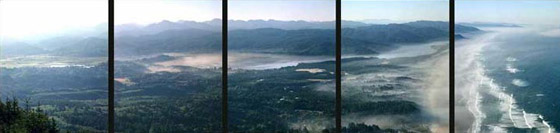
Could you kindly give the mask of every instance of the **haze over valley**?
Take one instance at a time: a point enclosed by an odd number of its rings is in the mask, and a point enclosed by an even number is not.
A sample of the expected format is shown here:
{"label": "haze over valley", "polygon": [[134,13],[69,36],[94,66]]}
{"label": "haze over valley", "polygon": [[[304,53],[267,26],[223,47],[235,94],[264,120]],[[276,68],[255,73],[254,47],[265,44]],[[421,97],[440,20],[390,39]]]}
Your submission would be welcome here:
{"label": "haze over valley", "polygon": [[[139,126],[144,121],[129,121],[141,116],[140,110],[170,118],[177,114],[193,114],[174,119],[166,119],[170,123],[186,123],[182,120],[198,119],[198,124],[177,128],[173,131],[190,131],[199,130],[210,131],[217,128],[220,114],[220,94],[221,40],[221,33],[209,24],[218,22],[218,18],[210,21],[202,22],[181,21],[177,22],[164,21],[145,26],[128,29],[124,29],[125,25],[117,25],[116,50],[116,94],[118,101],[116,108],[118,129],[127,132],[153,130],[165,125]],[[259,108],[249,110],[244,106],[274,106],[280,110],[267,113],[271,116],[244,116],[232,120],[240,121],[252,120],[239,125],[252,125],[255,120],[270,121],[274,120],[278,122],[267,125],[261,130],[284,125],[273,129],[279,131],[291,129],[328,130],[333,124],[327,120],[335,113],[330,108],[334,99],[334,28],[321,27],[332,22],[282,21],[271,20],[267,21],[256,20],[254,21],[234,21],[240,25],[263,25],[256,28],[230,29],[230,56],[228,60],[232,69],[230,74],[234,87],[230,89],[230,105],[232,113],[243,114],[266,111]],[[71,100],[93,116],[104,115],[103,106],[98,106],[99,111],[93,111],[89,108],[97,104],[103,105],[106,89],[104,89],[106,68],[104,53],[107,43],[101,39],[86,37],[81,39],[75,38],[53,38],[36,44],[22,45],[17,50],[34,49],[39,52],[9,54],[8,50],[16,50],[7,46],[20,46],[15,43],[3,43],[3,57],[2,88],[14,88],[3,92],[3,96],[14,95],[41,100],[49,114],[56,117],[62,125],[63,129],[104,130],[104,124],[90,124],[77,122],[81,118],[74,112],[64,108],[64,101]],[[417,21],[408,23],[379,25],[350,21],[344,21],[357,26],[346,26],[343,30],[343,44],[345,81],[352,78],[375,74],[380,70],[398,70],[414,66],[413,59],[433,60],[429,57],[445,53],[443,40],[447,37],[448,29],[444,28],[449,23],[436,21]],[[399,94],[402,88],[394,88],[398,90],[389,89],[386,96],[375,93],[360,93],[360,98],[370,94],[372,99],[344,99],[357,101],[345,106],[355,111],[369,112],[372,118],[383,118],[384,110],[370,110],[387,102],[376,100],[377,95],[384,97],[401,95],[397,99],[414,101],[412,95]],[[423,110],[420,106],[428,106],[427,103],[402,102],[404,108],[395,106],[397,110],[405,109],[402,115],[414,115]],[[396,130],[409,130],[404,127],[389,127],[385,124],[364,119],[347,120],[358,115],[353,113],[344,116],[346,122],[373,124]],[[416,86],[421,85],[414,76],[404,76],[398,79],[405,86]],[[428,52],[407,55],[409,47],[425,48]],[[35,75],[20,75],[33,71],[41,71],[50,72],[43,76]],[[407,73],[420,76],[425,69],[416,68]],[[263,97],[246,97],[245,94],[255,94]],[[352,91],[344,90],[345,96],[350,96]],[[364,105],[372,106],[372,108],[355,108]],[[74,82],[71,86],[66,83],[64,79]],[[354,82],[372,80],[368,79],[352,80]],[[26,82],[25,81],[45,80],[45,82]],[[369,84],[350,84],[365,87]],[[154,117],[145,121],[159,121]],[[86,73],[95,73],[100,76],[94,76]],[[47,90],[40,86],[51,86]],[[154,108],[168,108],[171,110],[163,110]],[[264,102],[250,102],[260,99]],[[307,126],[294,126],[303,123]],[[198,116],[217,116],[203,118]],[[295,83],[302,84],[297,86],[291,86]],[[126,130],[123,127],[135,127]],[[81,74],[78,79],[74,74]],[[258,90],[247,88],[263,88]],[[304,24],[309,26],[294,26]],[[413,90],[405,92],[412,94]]]}
{"label": "haze over valley", "polygon": [[[229,131],[236,132],[334,132],[335,124],[335,43],[334,2],[324,1],[273,1],[280,6],[270,6],[269,1],[232,1],[228,31],[228,111]],[[116,3],[120,12],[116,12],[115,39],[115,124],[116,132],[221,132],[222,108],[222,22],[219,11],[220,1],[180,1],[136,3],[123,0]],[[429,10],[416,6],[410,9],[426,15],[417,15],[400,12],[390,8],[383,8],[378,4],[389,4],[398,9],[406,7],[404,2],[346,2],[345,14],[349,16],[342,21],[342,103],[343,132],[434,132],[449,131],[449,109],[447,96],[449,92],[449,26],[446,15],[434,11],[447,9],[443,1],[432,1],[415,3],[434,7]],[[107,129],[107,56],[108,50],[106,24],[102,23],[96,26],[83,26],[65,34],[50,35],[37,38],[2,38],[0,63],[1,97],[31,98],[32,108],[41,108],[45,114],[53,118],[62,131],[102,132]],[[466,24],[456,24],[455,29],[457,38],[469,39],[468,34],[481,32],[479,28]],[[396,13],[388,16],[369,12],[372,6]],[[248,6],[268,9],[258,13]],[[197,10],[200,14],[188,13]]]}

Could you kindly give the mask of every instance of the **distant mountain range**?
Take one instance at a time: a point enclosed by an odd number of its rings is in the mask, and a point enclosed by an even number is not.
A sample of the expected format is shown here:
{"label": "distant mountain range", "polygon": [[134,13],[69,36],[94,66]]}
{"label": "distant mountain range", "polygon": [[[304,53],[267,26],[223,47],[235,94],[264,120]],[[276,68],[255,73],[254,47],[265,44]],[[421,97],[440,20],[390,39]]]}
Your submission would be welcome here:
{"label": "distant mountain range", "polygon": [[484,22],[471,22],[469,23],[458,23],[458,24],[467,26],[476,27],[523,27],[521,26],[516,24],[506,23],[500,23]]}
{"label": "distant mountain range", "polygon": [[[273,20],[256,20],[252,21],[231,21],[229,33],[229,51],[285,54],[306,55],[334,55],[335,49],[335,35],[334,22],[279,21]],[[143,55],[170,52],[221,52],[221,20],[216,19],[211,21],[202,22],[186,21],[175,22],[165,21],[145,26],[129,25],[120,25],[116,27],[115,52],[116,56],[128,56]],[[343,21],[342,40],[344,54],[374,54],[393,49],[399,46],[436,40],[446,40],[449,36],[449,23],[440,21],[418,21],[400,24],[368,24],[351,21]],[[63,37],[48,39],[36,44],[28,44],[21,42],[13,41],[3,45],[2,54],[7,55],[19,55],[42,54],[77,56],[107,56],[107,38],[93,36],[91,37]],[[455,31],[459,33],[478,31],[477,28],[457,24]]]}
{"label": "distant mountain range", "polygon": [[[268,21],[272,23],[264,23],[267,21],[236,21],[237,25],[245,25],[245,28],[230,28],[229,34],[229,50],[241,52],[275,53],[280,54],[313,55],[334,55],[335,39],[335,30],[331,28],[326,27],[326,22],[275,21]],[[408,23],[400,24],[373,25],[356,22],[342,22],[345,23],[352,23],[352,26],[347,26],[342,30],[343,44],[343,52],[346,54],[374,54],[396,48],[400,44],[409,44],[426,42],[441,39],[447,39],[449,36],[449,22],[433,21],[417,21]],[[150,35],[134,36],[122,36],[117,38],[116,44],[117,54],[123,56],[142,54],[150,54],[164,52],[217,52],[221,51],[221,31],[198,29],[175,29]],[[477,28],[466,26],[456,25],[456,32],[468,32],[477,31]],[[315,25],[310,28],[299,27],[290,25]],[[250,28],[250,25],[260,25],[259,28]],[[267,24],[271,27],[264,28]],[[158,45],[156,49],[152,47]]]}
{"label": "distant mountain range", "polygon": [[3,41],[0,50],[0,55],[4,57],[14,56],[35,55],[51,55],[64,56],[87,57],[100,57],[107,56],[108,52],[108,42],[106,38],[90,37],[57,37],[55,38],[48,39],[35,44],[30,44],[25,42],[19,41]]}
{"label": "distant mountain range", "polygon": [[410,22],[408,21],[403,20],[399,20],[383,19],[367,19],[363,20],[356,20],[356,21],[365,23],[370,24],[388,24],[403,23]]}
{"label": "distant mountain range", "polygon": [[466,37],[465,37],[460,34],[455,34],[454,36],[456,41],[457,40],[466,39]]}
{"label": "distant mountain range", "polygon": [[[202,29],[212,31],[221,31],[222,29],[221,25],[223,20],[219,19],[212,19],[214,20],[200,22],[192,21],[183,21],[173,22],[165,20],[160,22],[144,26],[137,25],[133,24],[129,24],[117,25],[115,29],[116,36],[137,36],[141,35],[154,34],[165,31],[169,30],[190,29]],[[311,21],[290,21],[268,20],[250,20],[246,21],[240,20],[229,20],[228,25],[228,30],[250,29],[269,28],[282,29],[287,30],[310,29],[335,29],[335,22],[333,21],[309,22]],[[343,21],[343,27],[354,27],[365,26],[370,25],[365,23],[354,21]]]}

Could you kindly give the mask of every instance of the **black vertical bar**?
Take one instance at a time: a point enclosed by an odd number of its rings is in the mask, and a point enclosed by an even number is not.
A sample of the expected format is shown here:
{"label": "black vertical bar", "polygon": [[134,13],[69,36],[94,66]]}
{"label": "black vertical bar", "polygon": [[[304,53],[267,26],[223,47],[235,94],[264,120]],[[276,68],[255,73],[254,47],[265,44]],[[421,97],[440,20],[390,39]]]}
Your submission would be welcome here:
{"label": "black vertical bar", "polygon": [[227,44],[228,36],[228,25],[227,27],[228,21],[228,17],[227,11],[228,1],[226,0],[222,0],[222,127],[223,133],[227,133],[228,131],[228,81],[228,77],[227,79],[228,73],[228,60],[227,62],[228,50]]}
{"label": "black vertical bar", "polygon": [[342,108],[341,103],[341,27],[342,29],[341,22],[341,0],[336,0],[336,110],[336,132],[340,133],[342,128],[341,119],[341,112]]}
{"label": "black vertical bar", "polygon": [[454,15],[454,0],[449,0],[449,27],[449,42],[449,55],[450,59],[449,63],[450,67],[449,73],[450,71],[450,82],[449,86],[450,90],[449,99],[450,104],[449,105],[449,129],[451,133],[455,132],[454,131],[454,124],[455,120],[454,113],[454,102],[455,102],[454,98],[455,94],[454,89],[454,50],[455,30],[454,32],[455,26]]}
{"label": "black vertical bar", "polygon": [[114,127],[114,79],[114,0],[108,0],[109,4],[108,25],[108,42],[109,40],[108,55],[108,76],[109,74],[108,83],[108,88],[109,86],[108,95],[108,131],[109,133],[113,133],[115,132]]}

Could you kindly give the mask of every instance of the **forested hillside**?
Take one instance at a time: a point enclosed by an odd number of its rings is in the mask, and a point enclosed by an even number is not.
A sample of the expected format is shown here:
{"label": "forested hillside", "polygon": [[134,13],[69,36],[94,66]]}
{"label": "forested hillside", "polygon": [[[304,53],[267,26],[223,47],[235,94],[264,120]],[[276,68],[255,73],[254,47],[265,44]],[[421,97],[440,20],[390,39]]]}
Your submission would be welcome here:
{"label": "forested hillside", "polygon": [[54,119],[50,118],[39,108],[30,108],[27,100],[25,104],[26,108],[21,108],[17,99],[6,99],[5,102],[3,101],[0,102],[0,132],[5,133],[55,133],[59,132],[56,124]]}

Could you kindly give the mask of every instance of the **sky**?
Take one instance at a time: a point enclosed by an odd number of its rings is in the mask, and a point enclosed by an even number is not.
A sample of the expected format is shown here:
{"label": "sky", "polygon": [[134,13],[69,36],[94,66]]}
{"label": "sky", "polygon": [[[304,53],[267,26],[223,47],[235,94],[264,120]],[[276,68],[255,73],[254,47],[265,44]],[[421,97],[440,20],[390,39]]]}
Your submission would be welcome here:
{"label": "sky", "polygon": [[430,20],[439,21],[449,21],[449,2],[446,0],[342,0],[342,20],[352,20],[356,21],[369,20],[381,20],[404,21]]}
{"label": "sky", "polygon": [[[51,32],[58,32],[74,28],[92,27],[107,22],[108,6],[107,0],[0,0],[0,36],[4,37],[21,38],[31,35],[45,34]],[[560,20],[560,1],[555,0],[533,1],[511,0],[498,0],[494,1],[478,0],[456,0],[456,22],[505,22],[519,24],[557,24]],[[206,21],[221,17],[221,0],[115,0],[115,24],[134,23],[144,25],[159,22],[163,20],[176,21],[183,20]],[[342,19],[359,21],[366,20],[383,20],[404,21],[431,20],[448,21],[448,0],[342,0]],[[229,19],[238,20],[250,20],[259,19],[321,21],[333,21],[335,14],[335,0],[229,0]]]}
{"label": "sky", "polygon": [[222,14],[222,10],[221,0],[115,0],[115,25],[133,23],[143,25],[159,22],[163,20],[167,20],[175,22],[180,20],[201,21],[206,21],[211,20],[217,18],[221,18]]}
{"label": "sky", "polygon": [[86,27],[91,27],[108,22],[108,2],[105,0],[0,0],[0,36],[12,38],[21,38],[32,35],[37,35],[75,28]]}
{"label": "sky", "polygon": [[560,21],[560,1],[556,0],[534,0],[530,1],[514,0],[504,1],[506,0],[494,1],[476,1],[472,0],[468,1],[464,0],[457,0],[455,4],[455,14],[456,22],[496,22],[505,23],[524,24],[555,25],[559,25]]}
{"label": "sky", "polygon": [[228,8],[228,19],[237,20],[251,20],[258,19],[267,20],[271,19],[278,20],[294,20],[317,21],[335,21],[335,0],[230,0]]}

